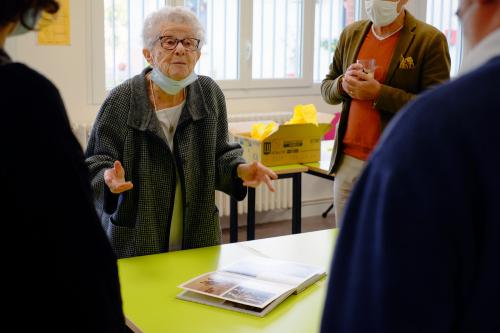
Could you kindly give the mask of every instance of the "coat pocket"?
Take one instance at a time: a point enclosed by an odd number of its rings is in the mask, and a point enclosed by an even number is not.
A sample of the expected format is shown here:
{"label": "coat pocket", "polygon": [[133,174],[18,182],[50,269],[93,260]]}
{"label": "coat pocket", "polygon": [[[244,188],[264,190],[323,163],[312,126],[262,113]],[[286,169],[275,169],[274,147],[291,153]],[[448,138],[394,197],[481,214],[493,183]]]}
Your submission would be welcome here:
{"label": "coat pocket", "polygon": [[133,256],[135,251],[135,242],[136,232],[135,227],[122,226],[117,224],[115,220],[116,214],[111,215],[103,216],[103,226],[106,234],[110,243],[118,258],[121,258]]}

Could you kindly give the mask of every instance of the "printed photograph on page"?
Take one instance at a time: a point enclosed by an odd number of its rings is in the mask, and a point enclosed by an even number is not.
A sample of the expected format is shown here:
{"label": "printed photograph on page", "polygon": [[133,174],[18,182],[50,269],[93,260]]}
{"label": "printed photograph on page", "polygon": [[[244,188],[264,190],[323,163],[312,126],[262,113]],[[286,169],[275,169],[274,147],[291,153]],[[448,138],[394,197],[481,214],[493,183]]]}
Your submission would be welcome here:
{"label": "printed photograph on page", "polygon": [[236,286],[241,282],[241,280],[230,275],[226,274],[221,274],[216,272],[212,272],[200,276],[193,279],[179,286],[184,289],[193,291],[205,294],[212,296],[220,296]]}
{"label": "printed photograph on page", "polygon": [[289,292],[292,288],[286,285],[281,285],[269,282],[256,280],[244,279],[242,282],[221,296],[225,299],[239,303],[255,307],[262,308],[266,306],[280,296],[285,293]]}
{"label": "printed photograph on page", "polygon": [[232,274],[220,272],[211,272],[195,278],[181,285],[180,287],[187,290],[247,305],[261,308],[266,306],[271,302],[283,294],[290,291],[293,287],[286,284],[279,284],[271,282],[259,280],[253,280],[249,278],[236,276]]}

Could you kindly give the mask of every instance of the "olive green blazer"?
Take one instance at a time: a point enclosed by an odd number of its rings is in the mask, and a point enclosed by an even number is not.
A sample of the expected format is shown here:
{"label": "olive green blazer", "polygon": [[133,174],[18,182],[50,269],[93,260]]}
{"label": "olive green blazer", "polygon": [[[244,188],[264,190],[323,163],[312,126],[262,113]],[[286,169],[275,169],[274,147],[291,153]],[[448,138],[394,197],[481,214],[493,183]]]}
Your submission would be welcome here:
{"label": "olive green blazer", "polygon": [[[394,114],[418,94],[432,86],[449,80],[451,63],[446,37],[438,29],[419,20],[406,11],[405,21],[385,80],[382,84],[380,95],[374,102],[374,107],[380,112],[382,131]],[[339,88],[340,79],[351,64],[355,63],[358,54],[366,36],[371,28],[371,21],[363,20],[354,23],[345,28],[340,37],[328,75],[322,82],[321,91],[323,99],[330,104],[336,104],[343,103],[340,120],[337,126],[336,138],[330,166],[330,172],[335,172],[342,152],[342,142],[346,131],[351,99],[348,95],[343,94]]]}

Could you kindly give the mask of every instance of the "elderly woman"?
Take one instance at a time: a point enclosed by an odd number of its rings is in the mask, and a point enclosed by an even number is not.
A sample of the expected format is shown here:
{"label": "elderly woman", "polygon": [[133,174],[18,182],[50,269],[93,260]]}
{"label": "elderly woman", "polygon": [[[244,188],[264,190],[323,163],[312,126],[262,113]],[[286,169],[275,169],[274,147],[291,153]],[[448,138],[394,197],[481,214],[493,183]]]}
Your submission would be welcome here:
{"label": "elderly woman", "polygon": [[200,57],[200,49],[204,42],[204,30],[194,14],[184,7],[165,7],[151,14],[145,21],[143,30],[144,56],[151,67],[112,90],[100,110],[90,137],[86,155],[98,211],[103,226],[118,257],[126,257],[221,244],[221,232],[217,209],[215,205],[215,190],[220,190],[242,201],[246,194],[246,186],[256,186],[263,182],[274,192],[271,180],[277,178],[276,174],[259,163],[245,164],[240,145],[229,143],[225,101],[223,93],[214,81],[208,77],[194,74],[193,70]]}

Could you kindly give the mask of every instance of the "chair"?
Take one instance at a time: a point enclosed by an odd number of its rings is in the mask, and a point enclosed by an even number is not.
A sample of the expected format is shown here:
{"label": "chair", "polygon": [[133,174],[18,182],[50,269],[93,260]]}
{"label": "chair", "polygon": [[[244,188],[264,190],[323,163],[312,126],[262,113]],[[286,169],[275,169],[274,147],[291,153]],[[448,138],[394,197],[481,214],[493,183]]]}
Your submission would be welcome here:
{"label": "chair", "polygon": [[333,118],[331,122],[331,128],[324,136],[324,140],[333,140],[335,137],[336,127],[340,119],[340,112],[337,112]]}
{"label": "chair", "polygon": [[326,218],[326,217],[330,211],[334,207],[333,203],[331,204],[330,204],[328,208],[322,213],[322,217],[325,218]]}

